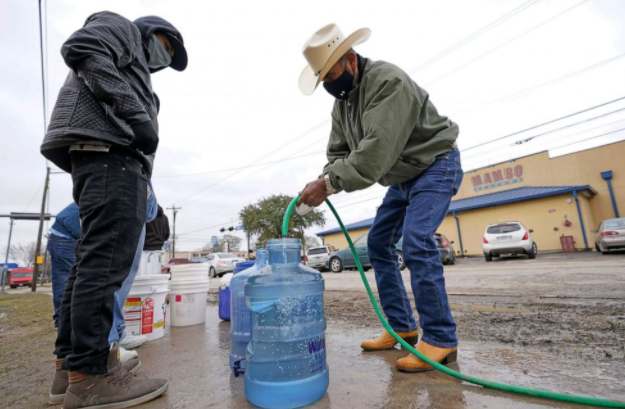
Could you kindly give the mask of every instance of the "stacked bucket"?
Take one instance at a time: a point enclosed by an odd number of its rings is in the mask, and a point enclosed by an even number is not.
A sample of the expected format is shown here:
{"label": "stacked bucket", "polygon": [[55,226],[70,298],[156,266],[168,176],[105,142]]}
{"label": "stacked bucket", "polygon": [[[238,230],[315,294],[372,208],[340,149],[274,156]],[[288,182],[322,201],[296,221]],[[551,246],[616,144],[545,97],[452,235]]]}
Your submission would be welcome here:
{"label": "stacked bucket", "polygon": [[143,251],[138,272],[124,305],[123,312],[127,331],[135,335],[146,335],[149,340],[159,339],[164,336],[166,321],[167,295],[169,291],[169,276],[161,273],[161,263],[162,251]]}
{"label": "stacked bucket", "polygon": [[209,267],[208,263],[191,263],[171,266],[170,297],[170,322],[171,326],[186,326],[204,323],[206,319],[207,294],[209,289]]}

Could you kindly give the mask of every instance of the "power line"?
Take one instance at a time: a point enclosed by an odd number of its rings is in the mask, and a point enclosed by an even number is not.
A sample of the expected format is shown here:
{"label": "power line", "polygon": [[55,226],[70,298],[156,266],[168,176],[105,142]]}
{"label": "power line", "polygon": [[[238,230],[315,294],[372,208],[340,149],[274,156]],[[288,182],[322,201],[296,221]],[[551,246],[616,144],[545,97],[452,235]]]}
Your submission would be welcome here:
{"label": "power line", "polygon": [[[525,152],[519,153],[513,157],[511,156],[506,160],[513,160],[546,151],[552,151],[558,149],[560,149],[596,138],[596,136],[592,136],[592,137],[573,142],[558,146],[552,146],[547,148],[535,150],[532,152]],[[622,122],[625,120],[625,118],[606,124],[602,125],[564,136],[550,140],[544,142],[530,147],[536,148],[540,146],[548,145],[566,138],[571,138],[571,137],[589,132]],[[468,166],[463,160],[463,167],[474,169],[480,168],[474,164],[486,161],[488,161],[490,166],[490,158],[486,158],[484,159],[476,159],[470,160]],[[502,159],[495,162],[498,163],[503,163]]]}
{"label": "power line", "polygon": [[[530,0],[508,13],[500,17],[469,36],[428,60],[412,71],[415,72],[422,70],[452,52],[460,48],[481,35],[512,17],[520,12],[541,0]],[[304,136],[311,133],[330,122],[330,120],[325,120],[310,129],[279,148],[272,151],[265,156],[268,156],[281,150],[290,145]],[[245,167],[235,171],[235,172],[216,182],[181,200],[180,203],[223,181],[245,169]]]}
{"label": "power line", "polygon": [[[209,185],[184,198],[177,202],[179,204],[200,193],[201,193],[214,186],[245,170],[246,168],[244,167]],[[303,134],[298,137],[298,139],[303,136],[317,129],[329,121],[329,119],[323,123],[316,126],[310,129]],[[273,151],[265,156],[268,156],[282,149],[288,145],[294,142],[296,140],[292,140],[289,144],[283,146]],[[316,141],[312,144],[300,150],[304,150],[325,139],[325,137]],[[276,162],[267,166],[267,168],[272,166],[276,163],[278,163],[283,159],[288,157],[291,155],[287,155],[287,156]],[[265,168],[262,169],[257,172],[262,172]],[[253,162],[247,165],[253,165]]]}
{"label": "power line", "polygon": [[597,105],[558,118],[518,131],[512,133],[492,140],[469,147],[462,150],[464,152],[484,146],[488,144],[514,136],[547,125],[587,112],[605,106],[609,105],[622,100],[625,100],[625,96]]}
{"label": "power line", "polygon": [[524,10],[535,4],[541,0],[532,0],[525,3],[488,24],[477,31],[431,58],[427,60],[409,72],[411,74],[421,71],[447,55],[460,48],[509,19]]}
{"label": "power line", "polygon": [[[620,112],[625,111],[625,108],[621,108],[616,110],[603,114],[590,118],[586,119],[567,125],[551,130],[541,133],[519,141],[513,143],[512,146],[517,146],[522,145],[540,137],[562,130],[574,127],[585,123],[594,121],[614,114]],[[492,155],[493,151],[479,153],[475,155],[471,155],[465,158],[468,159],[488,155]],[[504,146],[494,151],[495,152],[505,149],[509,149],[509,146]]]}
{"label": "power line", "polygon": [[480,105],[457,112],[451,114],[450,117],[460,115],[469,112],[500,102],[507,102],[537,89],[560,82],[590,71],[618,60],[625,56],[625,53],[616,56],[584,68],[550,80],[546,82],[529,87],[509,95],[492,100]]}
{"label": "power line", "polygon": [[[290,157],[289,155],[288,155],[275,162],[270,163],[266,166],[254,173],[248,175],[226,186],[220,188],[215,191],[209,192],[195,200],[201,200],[209,194],[215,194],[240,182],[258,174]],[[206,187],[197,192],[190,196],[182,200],[183,201],[188,199],[193,196],[200,193],[217,184],[224,180],[225,180],[237,173],[238,171]],[[301,149],[303,151],[326,139],[325,135],[324,137]]]}
{"label": "power line", "polygon": [[520,38],[541,27],[588,1],[589,0],[584,0],[575,5],[563,11],[539,24],[529,29],[517,36],[486,52],[464,64],[441,76],[426,84],[426,86],[432,85],[439,81],[477,61],[490,54],[504,47]]}
{"label": "power line", "polygon": [[293,160],[314,155],[321,153],[325,153],[325,149],[324,151],[317,151],[307,154],[296,156],[292,156],[285,159],[275,161],[259,163],[240,167],[210,171],[194,173],[176,175],[172,175],[154,176],[153,179],[158,178],[170,178],[183,177],[194,176],[226,172],[251,168],[265,165],[278,163],[284,161]]}

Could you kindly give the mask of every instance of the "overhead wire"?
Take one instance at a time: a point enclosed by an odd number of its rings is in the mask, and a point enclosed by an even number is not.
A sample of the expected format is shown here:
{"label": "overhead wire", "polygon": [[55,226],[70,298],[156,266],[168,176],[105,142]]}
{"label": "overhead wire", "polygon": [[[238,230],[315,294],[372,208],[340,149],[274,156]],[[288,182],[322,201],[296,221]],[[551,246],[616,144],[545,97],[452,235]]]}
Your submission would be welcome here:
{"label": "overhead wire", "polygon": [[456,43],[409,71],[410,75],[423,70],[448,55],[472,41],[511,18],[533,5],[539,2],[541,0],[531,0],[524,3],[518,7],[505,14]]}
{"label": "overhead wire", "polygon": [[518,35],[494,48],[491,49],[466,63],[427,83],[426,86],[430,86],[460,70],[468,66],[494,52],[504,47],[535,30],[545,25],[567,13],[572,10],[588,1],[589,0],[582,0],[582,1],[572,6],[550,18]]}
{"label": "overhead wire", "polygon": [[[424,69],[445,56],[462,47],[471,41],[485,33],[524,10],[540,1],[541,0],[530,0],[488,24],[452,46],[423,63],[411,71],[413,73]],[[287,143],[265,155],[268,156],[277,152],[294,143],[302,137],[324,126],[330,122],[330,120],[324,120],[307,131]],[[189,196],[183,199],[176,204],[183,202],[192,197],[219,183],[244,170],[245,169],[240,169],[222,179],[221,180],[211,184]]]}

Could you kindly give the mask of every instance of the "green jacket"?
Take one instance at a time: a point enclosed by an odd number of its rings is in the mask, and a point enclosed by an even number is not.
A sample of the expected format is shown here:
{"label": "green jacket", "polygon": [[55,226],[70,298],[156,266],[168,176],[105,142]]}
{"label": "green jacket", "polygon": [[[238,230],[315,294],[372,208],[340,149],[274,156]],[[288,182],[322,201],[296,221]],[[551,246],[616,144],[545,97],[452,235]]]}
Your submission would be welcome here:
{"label": "green jacket", "polygon": [[387,186],[407,181],[419,175],[440,155],[450,150],[458,137],[459,127],[446,117],[439,114],[429,98],[428,93],[417,85],[406,72],[387,62],[367,60],[360,84],[350,92],[347,101],[336,100],[332,114],[332,128],[327,149],[328,164],[324,168],[324,174],[329,173],[334,188],[350,192],[364,189],[376,183]]}

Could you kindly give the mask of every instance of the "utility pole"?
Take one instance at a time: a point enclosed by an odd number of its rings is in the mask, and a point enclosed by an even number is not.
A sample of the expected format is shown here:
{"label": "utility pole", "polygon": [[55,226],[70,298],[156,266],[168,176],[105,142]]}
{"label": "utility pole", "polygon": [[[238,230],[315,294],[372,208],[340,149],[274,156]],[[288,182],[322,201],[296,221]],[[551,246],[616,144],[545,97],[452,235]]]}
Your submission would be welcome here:
{"label": "utility pole", "polygon": [[176,218],[177,212],[182,209],[179,206],[178,208],[174,205],[172,205],[172,207],[166,209],[174,211],[173,212],[173,229],[172,250],[172,254],[171,258],[175,258],[175,254],[176,234]]}
{"label": "utility pole", "polygon": [[46,176],[43,195],[39,222],[39,226],[36,249],[35,256],[35,260],[33,276],[33,281],[31,289],[32,292],[36,292],[37,284],[37,280],[39,269],[39,265],[37,262],[37,260],[41,250],[42,238],[44,223],[46,216],[45,212],[46,204],[46,200],[49,187],[50,167],[47,167]]}
{"label": "utility pole", "polygon": [[0,274],[0,282],[1,280],[0,288],[1,286],[0,291],[4,292],[5,291],[6,273],[8,270],[8,262],[10,250],[12,233],[13,225],[14,221],[12,217],[10,220],[10,228],[7,247],[7,250],[5,258],[5,266]]}

